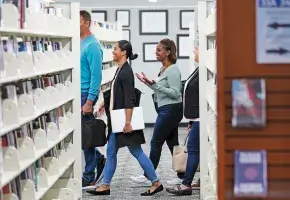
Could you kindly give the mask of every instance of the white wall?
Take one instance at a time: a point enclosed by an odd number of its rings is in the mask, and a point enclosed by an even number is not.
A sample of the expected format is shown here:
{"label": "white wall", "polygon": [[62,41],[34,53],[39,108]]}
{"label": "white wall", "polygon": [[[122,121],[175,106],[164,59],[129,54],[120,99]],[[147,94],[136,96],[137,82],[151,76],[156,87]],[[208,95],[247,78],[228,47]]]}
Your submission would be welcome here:
{"label": "white wall", "polygon": [[[157,7],[144,8],[140,6],[137,7],[136,3],[140,1],[142,6],[148,4],[148,1],[140,0],[127,0],[123,1],[119,0],[107,0],[102,2],[96,1],[94,5],[92,1],[82,0],[82,7],[86,9],[86,10],[90,9],[99,10],[107,10],[107,15],[108,21],[115,21],[115,14],[116,9],[120,9],[120,5],[126,7],[126,10],[130,9],[130,27],[124,29],[130,29],[131,33],[131,42],[133,47],[133,51],[139,55],[138,59],[132,62],[132,67],[135,72],[143,72],[149,77],[153,79],[156,78],[161,66],[160,62],[153,62],[149,63],[147,62],[143,63],[143,54],[142,50],[144,42],[158,42],[164,38],[170,38],[176,42],[177,34],[186,34],[189,32],[186,30],[180,30],[179,20],[180,10],[192,10],[195,8],[194,5],[190,6],[190,1],[192,5],[193,3],[192,0],[163,0],[162,3],[167,2],[172,2],[167,4],[161,8],[161,3],[157,4],[150,4],[151,6],[154,5]],[[168,9],[169,24],[168,31],[169,31],[168,35],[154,35],[150,36],[144,35],[139,35],[139,10],[144,9]],[[142,95],[141,104],[144,109],[144,119],[146,123],[154,123],[156,119],[156,114],[151,96],[153,91],[136,79],[136,87],[141,90],[144,94]],[[186,79],[190,74],[191,70],[191,66],[188,59],[179,59],[177,63],[181,71],[182,75],[182,79]],[[184,6],[174,7],[170,6],[173,1],[176,6],[176,2],[183,3]],[[116,6],[119,5],[119,8],[114,8],[111,6]],[[108,7],[100,8],[107,5]],[[92,7],[89,5],[93,5]]]}

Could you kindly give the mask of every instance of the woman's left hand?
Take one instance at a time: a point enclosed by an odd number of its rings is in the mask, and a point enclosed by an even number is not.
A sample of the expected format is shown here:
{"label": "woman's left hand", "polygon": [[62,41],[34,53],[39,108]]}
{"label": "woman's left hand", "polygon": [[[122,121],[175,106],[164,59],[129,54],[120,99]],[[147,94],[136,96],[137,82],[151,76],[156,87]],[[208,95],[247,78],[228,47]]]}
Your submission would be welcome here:
{"label": "woman's left hand", "polygon": [[123,131],[126,135],[126,133],[131,133],[133,131],[132,128],[132,127],[130,123],[126,123],[123,129]]}

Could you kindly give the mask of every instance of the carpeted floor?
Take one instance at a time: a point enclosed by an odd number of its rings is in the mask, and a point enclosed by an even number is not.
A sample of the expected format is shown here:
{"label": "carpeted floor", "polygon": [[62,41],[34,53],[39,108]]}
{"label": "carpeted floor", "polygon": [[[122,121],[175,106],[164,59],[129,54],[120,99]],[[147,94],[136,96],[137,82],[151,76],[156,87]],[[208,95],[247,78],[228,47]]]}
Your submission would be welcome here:
{"label": "carpeted floor", "polygon": [[[195,191],[193,195],[191,196],[176,197],[171,195],[164,190],[164,191],[155,195],[151,197],[141,197],[139,194],[147,190],[147,185],[140,185],[130,181],[129,177],[133,175],[138,175],[142,173],[141,169],[139,165],[133,156],[132,157],[127,148],[121,148],[118,154],[118,163],[117,170],[114,176],[111,187],[111,195],[104,197],[97,196],[92,196],[83,191],[83,200],[90,200],[94,199],[103,200],[132,200],[155,199],[160,199],[169,200],[173,199],[184,200],[194,200],[200,199],[199,192]],[[157,170],[158,175],[163,183],[164,187],[169,187],[166,182],[176,177],[176,175],[171,166],[171,156],[166,144],[165,144],[163,148],[162,156],[161,161]],[[150,140],[152,136],[152,128],[146,128],[145,132],[147,144],[143,145],[143,148],[147,155],[149,155],[150,147]],[[184,128],[180,128],[180,142],[183,142],[186,132]],[[199,174],[197,173],[194,179],[198,179]]]}

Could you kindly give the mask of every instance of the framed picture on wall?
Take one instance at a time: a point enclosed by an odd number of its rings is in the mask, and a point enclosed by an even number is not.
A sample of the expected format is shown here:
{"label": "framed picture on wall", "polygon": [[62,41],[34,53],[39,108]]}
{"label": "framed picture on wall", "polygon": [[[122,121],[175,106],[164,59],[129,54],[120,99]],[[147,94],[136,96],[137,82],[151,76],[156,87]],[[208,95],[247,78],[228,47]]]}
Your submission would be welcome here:
{"label": "framed picture on wall", "polygon": [[106,22],[107,20],[107,11],[96,10],[92,10],[91,16],[92,20],[93,21],[102,22]]}
{"label": "framed picture on wall", "polygon": [[130,10],[116,10],[116,18],[115,18],[118,23],[119,21],[120,25],[121,23],[123,27],[129,27],[130,25]]}
{"label": "framed picture on wall", "polygon": [[191,22],[195,22],[195,14],[194,10],[180,10],[180,29],[183,30],[189,30],[189,27]]}
{"label": "framed picture on wall", "polygon": [[155,56],[156,49],[157,44],[158,46],[158,42],[154,42],[150,43],[143,43],[143,62],[157,62],[156,55]]}
{"label": "framed picture on wall", "polygon": [[131,38],[131,34],[130,29],[123,29],[122,32],[122,39],[125,40],[126,40],[130,42]]}
{"label": "framed picture on wall", "polygon": [[139,13],[139,21],[140,19],[139,25],[139,29],[140,35],[168,35],[168,10],[140,10]]}
{"label": "framed picture on wall", "polygon": [[192,53],[193,45],[194,42],[193,42],[189,36],[189,34],[177,34],[177,57],[180,59],[188,59]]}

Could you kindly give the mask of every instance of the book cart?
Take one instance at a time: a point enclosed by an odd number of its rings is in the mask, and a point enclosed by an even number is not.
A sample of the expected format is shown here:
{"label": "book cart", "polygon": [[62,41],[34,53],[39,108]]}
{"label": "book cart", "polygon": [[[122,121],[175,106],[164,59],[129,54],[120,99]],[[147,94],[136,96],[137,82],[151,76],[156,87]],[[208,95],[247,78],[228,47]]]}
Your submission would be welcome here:
{"label": "book cart", "polygon": [[[290,64],[257,64],[256,57],[256,1],[251,0],[235,1],[226,1],[218,0],[217,3],[217,102],[217,141],[218,157],[217,192],[219,200],[233,200],[237,199],[246,200],[250,199],[281,200],[286,200],[290,199],[290,125]],[[233,79],[265,79],[266,85],[266,123],[265,127],[259,128],[233,128],[231,123],[232,115],[232,83]],[[234,196],[234,150],[266,150],[267,164],[267,176],[268,194],[263,198],[238,198]]]}

